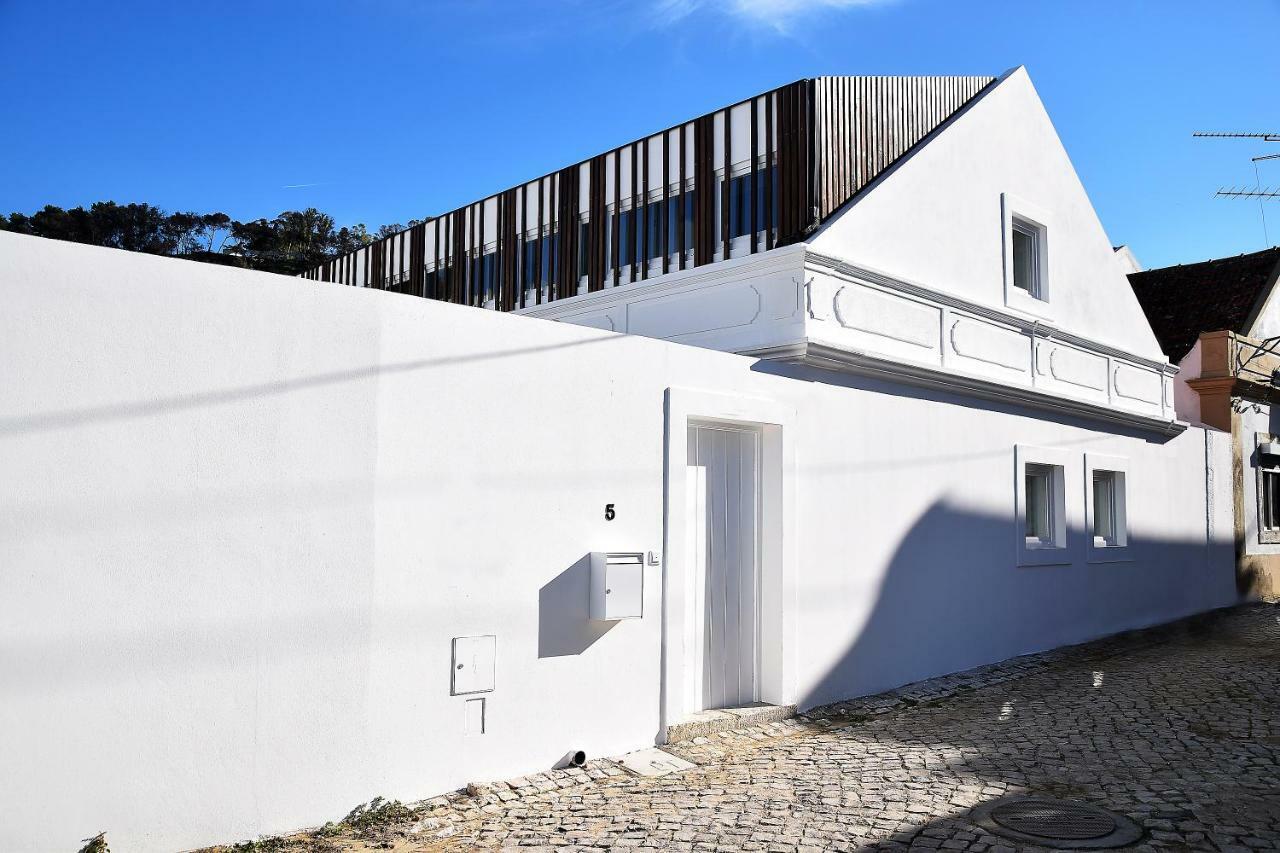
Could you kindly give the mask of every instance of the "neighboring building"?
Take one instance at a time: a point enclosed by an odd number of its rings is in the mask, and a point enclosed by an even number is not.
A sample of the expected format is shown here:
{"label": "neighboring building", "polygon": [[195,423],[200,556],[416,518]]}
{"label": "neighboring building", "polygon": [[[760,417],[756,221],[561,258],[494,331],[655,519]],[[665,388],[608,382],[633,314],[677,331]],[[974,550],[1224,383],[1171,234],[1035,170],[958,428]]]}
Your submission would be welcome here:
{"label": "neighboring building", "polygon": [[1175,417],[1174,367],[1164,355],[1026,72],[1018,68],[997,78],[821,78],[793,83],[461,208],[331,263],[310,275],[349,287],[0,233],[0,468],[7,491],[0,503],[0,724],[2,849],[63,848],[102,829],[120,850],[178,849],[322,823],[377,795],[405,801],[544,769],[577,751],[608,757],[710,727],[801,709],[1234,603],[1229,486],[1206,475],[1229,458],[1224,436]]}
{"label": "neighboring building", "polygon": [[1115,257],[1120,264],[1122,270],[1126,276],[1137,272],[1141,272],[1143,268],[1130,248],[1126,245],[1114,247]]}
{"label": "neighboring building", "polygon": [[1232,478],[1238,584],[1241,593],[1273,600],[1280,598],[1280,410],[1272,415],[1272,404],[1280,400],[1280,306],[1273,297],[1280,272],[1280,247],[1254,253],[1145,271],[1128,276],[1165,354],[1180,366],[1174,389],[1175,409],[1180,419],[1229,432],[1232,437],[1232,465],[1217,475]]}

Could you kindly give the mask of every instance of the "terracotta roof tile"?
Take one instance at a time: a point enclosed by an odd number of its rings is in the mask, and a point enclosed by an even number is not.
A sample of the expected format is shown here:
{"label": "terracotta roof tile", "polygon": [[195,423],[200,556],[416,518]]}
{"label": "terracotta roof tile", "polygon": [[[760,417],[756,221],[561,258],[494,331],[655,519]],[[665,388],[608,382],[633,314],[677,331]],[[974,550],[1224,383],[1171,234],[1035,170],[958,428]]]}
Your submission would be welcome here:
{"label": "terracotta roof tile", "polygon": [[1202,332],[1226,330],[1242,333],[1253,307],[1275,281],[1280,265],[1280,246],[1254,253],[1190,264],[1154,269],[1132,274],[1128,278],[1163,351],[1172,362],[1178,362],[1189,352]]}

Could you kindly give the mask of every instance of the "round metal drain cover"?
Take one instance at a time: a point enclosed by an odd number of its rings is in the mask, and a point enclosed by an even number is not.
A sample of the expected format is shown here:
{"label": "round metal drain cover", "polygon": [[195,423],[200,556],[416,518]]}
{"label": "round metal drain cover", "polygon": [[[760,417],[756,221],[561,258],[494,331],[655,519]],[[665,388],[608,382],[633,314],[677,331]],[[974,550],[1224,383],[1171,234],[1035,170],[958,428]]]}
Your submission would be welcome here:
{"label": "round metal drain cover", "polygon": [[1130,844],[1141,838],[1141,829],[1127,818],[1086,803],[1035,797],[1010,797],[992,801],[973,810],[972,820],[995,834],[1045,847],[1083,849],[1111,848]]}
{"label": "round metal drain cover", "polygon": [[1004,803],[992,810],[991,818],[1003,827],[1025,834],[1063,840],[1095,839],[1109,834],[1116,829],[1116,821],[1109,813],[1087,806],[1063,801],[1021,800]]}

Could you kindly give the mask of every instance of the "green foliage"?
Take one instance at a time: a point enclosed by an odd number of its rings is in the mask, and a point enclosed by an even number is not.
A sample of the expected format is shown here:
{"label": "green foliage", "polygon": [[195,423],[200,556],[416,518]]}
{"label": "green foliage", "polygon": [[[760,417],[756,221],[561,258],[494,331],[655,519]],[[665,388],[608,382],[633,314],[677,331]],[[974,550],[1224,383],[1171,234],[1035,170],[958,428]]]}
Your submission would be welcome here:
{"label": "green foliage", "polygon": [[415,812],[398,801],[388,801],[376,796],[370,803],[358,805],[344,818],[341,824],[362,835],[376,832],[397,824],[411,822],[415,817]]}
{"label": "green foliage", "polygon": [[[288,274],[298,274],[329,259],[368,244],[375,239],[362,224],[337,229],[332,217],[313,208],[297,211],[284,211],[275,218],[239,222],[224,213],[167,212],[148,204],[120,205],[110,200],[67,210],[50,204],[30,216],[19,212],[0,217],[0,229],[30,235]],[[401,225],[380,227],[377,237],[400,230]]]}
{"label": "green foliage", "polygon": [[255,840],[249,840],[232,845],[228,850],[232,853],[278,853],[278,851],[284,851],[294,846],[289,839],[273,836],[268,836]]}
{"label": "green foliage", "polygon": [[85,839],[85,844],[77,853],[110,853],[110,850],[105,839],[104,831],[89,839]]}

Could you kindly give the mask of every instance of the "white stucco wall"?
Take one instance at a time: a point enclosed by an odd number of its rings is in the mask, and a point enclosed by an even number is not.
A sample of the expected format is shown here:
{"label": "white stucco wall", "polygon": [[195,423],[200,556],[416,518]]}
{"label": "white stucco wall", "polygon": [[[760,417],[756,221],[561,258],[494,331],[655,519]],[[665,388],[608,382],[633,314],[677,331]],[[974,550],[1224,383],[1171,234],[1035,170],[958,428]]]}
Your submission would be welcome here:
{"label": "white stucco wall", "polygon": [[1024,215],[1048,218],[1049,303],[1041,314],[1056,327],[1153,359],[1163,356],[1101,225],[1025,69],[1013,71],[895,169],[890,171],[808,241],[816,250],[994,307],[1005,306],[1002,194],[1031,206]]}
{"label": "white stucco wall", "polygon": [[[603,631],[587,622],[581,559],[592,550],[663,550],[664,393],[673,386],[767,400],[794,412],[790,513],[796,551],[790,699],[806,706],[1222,605],[1234,600],[1228,491],[1206,496],[1204,434],[1194,428],[1171,440],[906,388],[637,337],[381,293],[0,233],[0,637],[0,796],[11,808],[0,826],[0,850],[66,850],[101,829],[117,851],[182,848],[319,824],[378,794],[410,801],[476,781],[543,770],[573,748],[599,757],[654,743],[659,733],[662,567],[646,568],[645,618]],[[1014,444],[1056,448],[1066,453],[1071,563],[1016,568]],[[1084,453],[1128,457],[1131,563],[1088,564],[1083,547]],[[451,637],[497,634],[496,691],[487,695],[487,734],[464,737],[462,698],[449,695]]]}
{"label": "white stucco wall", "polygon": [[1198,339],[1191,349],[1178,364],[1178,373],[1173,377],[1174,407],[1178,418],[1192,424],[1201,425],[1201,407],[1199,394],[1188,385],[1189,381],[1200,378],[1202,367],[1202,351],[1201,344]]}

